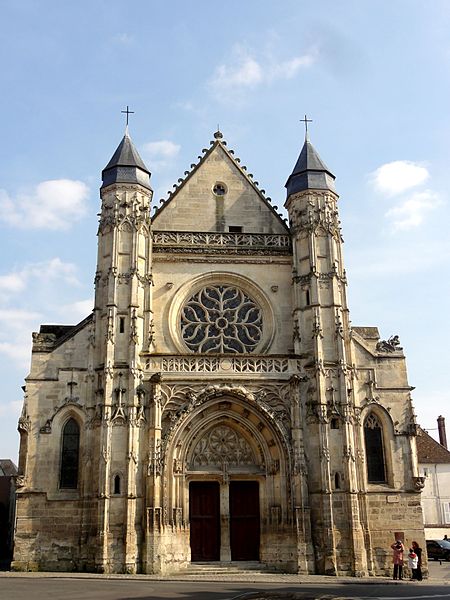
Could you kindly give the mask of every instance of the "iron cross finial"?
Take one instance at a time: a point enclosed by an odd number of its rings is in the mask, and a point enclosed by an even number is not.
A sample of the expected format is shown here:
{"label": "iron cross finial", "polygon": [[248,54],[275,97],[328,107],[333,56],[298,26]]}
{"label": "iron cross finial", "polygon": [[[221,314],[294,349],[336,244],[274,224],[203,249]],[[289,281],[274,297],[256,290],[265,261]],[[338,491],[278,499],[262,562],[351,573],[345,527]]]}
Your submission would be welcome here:
{"label": "iron cross finial", "polygon": [[308,138],[308,123],[310,123],[313,121],[310,119],[308,119],[306,113],[304,119],[300,119],[300,122],[304,122],[305,126],[305,140],[309,139]]}
{"label": "iron cross finial", "polygon": [[134,111],[130,111],[129,108],[128,104],[125,111],[122,110],[121,113],[126,114],[126,126],[128,127],[129,120],[129,116],[130,114],[134,114]]}

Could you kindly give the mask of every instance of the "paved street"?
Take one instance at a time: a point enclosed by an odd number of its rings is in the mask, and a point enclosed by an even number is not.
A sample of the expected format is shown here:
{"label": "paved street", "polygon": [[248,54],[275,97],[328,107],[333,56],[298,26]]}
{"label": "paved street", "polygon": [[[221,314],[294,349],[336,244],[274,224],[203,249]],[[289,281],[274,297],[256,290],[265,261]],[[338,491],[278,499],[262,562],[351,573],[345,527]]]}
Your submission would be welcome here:
{"label": "paved street", "polygon": [[214,576],[201,580],[182,580],[182,578],[163,580],[148,576],[93,576],[85,574],[60,574],[40,573],[36,574],[0,573],[0,600],[154,600],[173,599],[196,600],[235,600],[277,599],[325,599],[337,598],[344,599],[382,598],[386,600],[404,599],[437,600],[450,598],[450,563],[430,563],[430,579],[421,583],[409,582],[395,583],[388,579],[357,580],[348,578],[336,578],[317,576],[302,576],[259,574],[236,577],[234,581],[222,576],[220,581]]}

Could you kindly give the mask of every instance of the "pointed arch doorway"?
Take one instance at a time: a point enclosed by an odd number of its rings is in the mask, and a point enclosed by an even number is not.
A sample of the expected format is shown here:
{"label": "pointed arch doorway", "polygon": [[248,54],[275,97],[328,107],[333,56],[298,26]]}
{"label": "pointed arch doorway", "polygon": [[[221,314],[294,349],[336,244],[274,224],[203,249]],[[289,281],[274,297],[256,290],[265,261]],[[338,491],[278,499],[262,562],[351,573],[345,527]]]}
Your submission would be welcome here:
{"label": "pointed arch doorway", "polygon": [[221,561],[250,561],[259,560],[260,530],[259,481],[232,481],[228,484],[220,484],[216,481],[191,481],[189,485],[190,529],[191,561],[196,562]]}

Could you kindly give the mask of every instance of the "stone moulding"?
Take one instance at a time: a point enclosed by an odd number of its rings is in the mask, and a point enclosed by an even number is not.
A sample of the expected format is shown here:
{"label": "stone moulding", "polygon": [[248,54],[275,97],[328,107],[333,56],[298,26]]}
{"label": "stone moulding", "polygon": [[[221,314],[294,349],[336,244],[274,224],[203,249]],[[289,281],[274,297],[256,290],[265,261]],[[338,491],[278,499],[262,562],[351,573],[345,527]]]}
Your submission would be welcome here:
{"label": "stone moulding", "polygon": [[243,247],[247,246],[258,247],[268,247],[291,248],[291,239],[289,235],[279,234],[227,233],[193,232],[176,232],[154,231],[152,233],[154,245],[165,246],[210,246]]}
{"label": "stone moulding", "polygon": [[207,254],[283,254],[290,255],[292,252],[290,235],[279,234],[223,233],[197,232],[175,232],[153,231],[153,250],[156,254],[161,252]]}
{"label": "stone moulding", "polygon": [[172,373],[176,372],[193,373],[284,373],[296,372],[302,369],[299,359],[259,357],[200,357],[196,356],[188,357],[166,356],[168,357],[152,357],[147,360],[145,368],[149,371],[154,372]]}

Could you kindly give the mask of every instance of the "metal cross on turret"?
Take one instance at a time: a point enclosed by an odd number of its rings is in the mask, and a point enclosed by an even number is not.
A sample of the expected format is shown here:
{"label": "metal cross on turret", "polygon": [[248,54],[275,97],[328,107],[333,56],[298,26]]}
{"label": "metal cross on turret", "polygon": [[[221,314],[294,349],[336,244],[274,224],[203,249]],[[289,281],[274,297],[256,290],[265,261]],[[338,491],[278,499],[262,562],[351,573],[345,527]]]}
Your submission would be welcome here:
{"label": "metal cross on turret", "polygon": [[300,119],[300,122],[304,122],[305,124],[305,140],[309,139],[308,138],[308,123],[312,122],[312,120],[307,118],[307,116],[305,113],[304,119]]}
{"label": "metal cross on turret", "polygon": [[[126,114],[126,125],[128,128],[129,118],[129,114],[134,114],[134,111],[130,111],[129,108],[128,104],[125,111],[122,110],[121,113]],[[306,116],[305,117],[306,119]]]}

